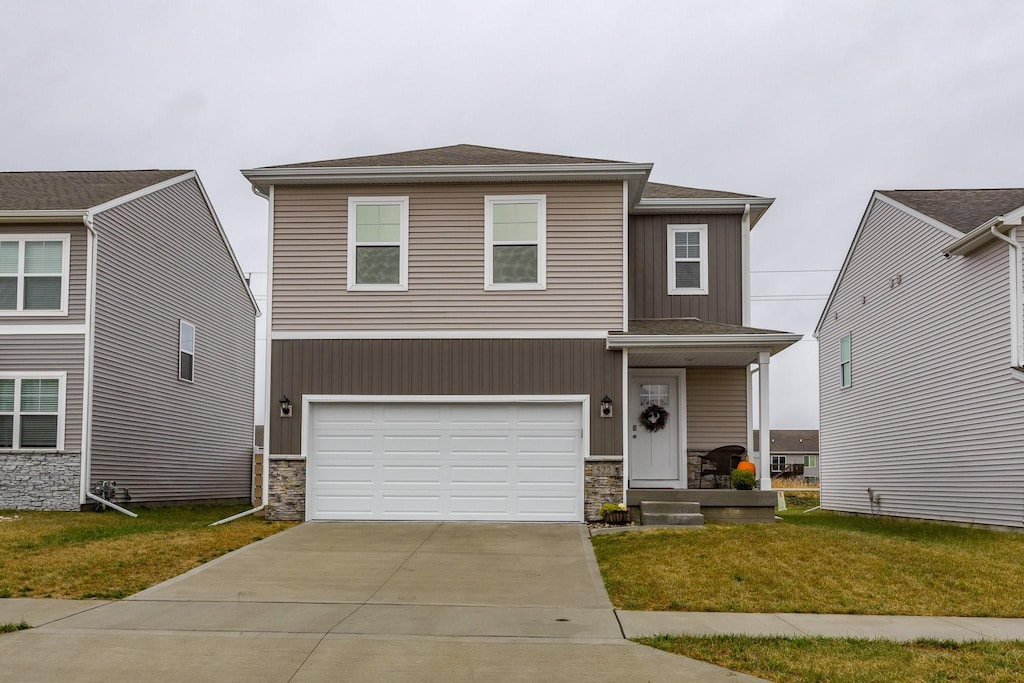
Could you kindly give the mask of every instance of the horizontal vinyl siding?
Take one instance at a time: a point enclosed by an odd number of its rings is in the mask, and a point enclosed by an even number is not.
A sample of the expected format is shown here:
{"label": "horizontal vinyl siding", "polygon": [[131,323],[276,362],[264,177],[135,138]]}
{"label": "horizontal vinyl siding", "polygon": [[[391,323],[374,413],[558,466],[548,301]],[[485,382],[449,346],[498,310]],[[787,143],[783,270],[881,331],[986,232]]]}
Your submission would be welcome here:
{"label": "horizontal vinyl siding", "polygon": [[[92,480],[113,479],[130,490],[134,502],[251,497],[254,332],[254,310],[195,180],[187,180],[98,215],[96,222],[99,238],[96,324]],[[196,324],[195,383],[178,381],[178,319]]]}
{"label": "horizontal vinyl siding", "polygon": [[[943,258],[942,248],[954,239],[880,201],[872,208],[820,332],[821,461],[822,504],[826,509],[871,513],[867,487],[882,496],[877,512],[890,515],[1020,527],[1024,514],[1024,383],[1011,378],[1008,249],[1002,241],[993,243],[965,257]],[[852,332],[852,387],[839,387],[839,338]],[[890,279],[898,274],[902,283],[890,289]]]}
{"label": "horizontal vinyl siding", "polygon": [[[705,321],[742,325],[742,260],[741,217],[737,215],[710,214],[706,215],[679,214],[675,215],[634,215],[629,217],[629,303],[630,319],[695,317]],[[669,286],[667,228],[671,224],[708,224],[708,295],[668,295]]]}
{"label": "horizontal vinyl siding", "polygon": [[82,399],[83,393],[84,337],[77,335],[0,335],[0,372],[16,372],[28,374],[42,371],[67,372],[65,432],[65,451],[81,452]]}
{"label": "horizontal vinyl siding", "polygon": [[707,449],[734,444],[745,445],[747,441],[747,371],[746,367],[726,368],[701,368],[694,367],[686,369],[687,448]]}
{"label": "horizontal vinyl siding", "polygon": [[597,455],[621,455],[621,419],[601,419],[597,415],[603,395],[621,396],[621,352],[606,351],[603,340],[569,339],[487,339],[483,340],[276,340],[272,345],[271,396],[287,395],[293,402],[293,418],[281,419],[275,410],[271,417],[270,450],[272,454],[300,454],[301,396],[305,394],[371,394],[412,395],[463,394],[518,395],[590,394],[591,398],[591,453]]}
{"label": "horizontal vinyl siding", "polygon": [[28,235],[39,234],[70,234],[68,309],[68,316],[0,316],[0,325],[81,324],[85,319],[85,299],[88,245],[87,240],[87,230],[82,222],[45,225],[34,224],[30,225],[7,224],[0,227],[0,241],[5,235],[20,234]]}
{"label": "horizontal vinyl siding", "polygon": [[[332,331],[454,329],[622,329],[622,183],[555,183],[541,184],[368,186],[350,187],[274,187],[273,324],[274,331],[328,330]],[[504,194],[544,194],[547,198],[547,288],[543,291],[484,291],[484,196]],[[350,292],[346,291],[347,200],[349,196],[409,196],[408,292]]]}

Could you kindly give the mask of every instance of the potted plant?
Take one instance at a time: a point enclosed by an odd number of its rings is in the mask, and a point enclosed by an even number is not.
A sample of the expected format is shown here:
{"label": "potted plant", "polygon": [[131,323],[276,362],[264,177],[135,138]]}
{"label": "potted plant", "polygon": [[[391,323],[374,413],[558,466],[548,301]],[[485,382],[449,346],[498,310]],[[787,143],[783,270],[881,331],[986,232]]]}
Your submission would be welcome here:
{"label": "potted plant", "polygon": [[744,469],[737,469],[732,471],[731,475],[732,485],[734,489],[741,490],[753,490],[756,482],[756,478],[754,472]]}
{"label": "potted plant", "polygon": [[602,505],[600,512],[603,521],[610,524],[625,524],[629,522],[629,514],[627,506],[623,503],[613,503],[609,502]]}

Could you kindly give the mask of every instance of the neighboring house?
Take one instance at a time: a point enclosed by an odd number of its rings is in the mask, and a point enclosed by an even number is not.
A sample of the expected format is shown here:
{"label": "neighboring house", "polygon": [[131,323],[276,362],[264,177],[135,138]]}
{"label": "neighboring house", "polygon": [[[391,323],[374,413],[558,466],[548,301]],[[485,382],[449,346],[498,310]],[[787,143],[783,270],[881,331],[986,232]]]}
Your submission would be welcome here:
{"label": "neighboring house", "polygon": [[133,503],[250,498],[252,456],[253,328],[256,308],[222,229],[195,171],[0,172],[0,508],[78,510],[102,481],[116,481],[120,496],[127,489]]}
{"label": "neighboring house", "polygon": [[[269,515],[274,518],[577,521],[596,517],[600,505],[638,491],[696,486],[700,454],[722,444],[750,443],[750,364],[761,362],[760,396],[767,398],[769,357],[799,339],[798,335],[751,328],[749,323],[749,232],[774,200],[755,196],[650,183],[651,165],[458,145],[425,150],[262,168],[242,171],[270,206],[267,458]],[[654,404],[668,411],[662,430],[648,431],[639,415]]]}
{"label": "neighboring house", "polygon": [[[770,469],[772,478],[787,477],[798,477],[809,483],[817,483],[819,479],[819,430],[771,430],[771,444]],[[754,429],[754,444],[759,443],[759,430]],[[759,460],[759,452],[755,450],[753,460]]]}
{"label": "neighboring house", "polygon": [[822,477],[821,502],[825,509],[1021,528],[1024,523],[1024,391],[1021,254],[1024,189],[876,191],[871,198],[815,334],[819,343]]}

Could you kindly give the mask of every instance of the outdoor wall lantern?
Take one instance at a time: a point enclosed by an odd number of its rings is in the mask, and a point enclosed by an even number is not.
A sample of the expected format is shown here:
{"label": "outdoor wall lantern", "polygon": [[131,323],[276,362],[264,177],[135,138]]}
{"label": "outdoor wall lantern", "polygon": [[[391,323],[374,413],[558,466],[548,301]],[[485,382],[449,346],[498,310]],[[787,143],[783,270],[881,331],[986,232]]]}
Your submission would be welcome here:
{"label": "outdoor wall lantern", "polygon": [[280,405],[280,418],[290,418],[292,415],[292,405],[290,400],[284,393],[279,401]]}
{"label": "outdoor wall lantern", "polygon": [[601,400],[600,409],[600,417],[605,418],[609,418],[613,417],[613,402],[611,398],[607,395]]}

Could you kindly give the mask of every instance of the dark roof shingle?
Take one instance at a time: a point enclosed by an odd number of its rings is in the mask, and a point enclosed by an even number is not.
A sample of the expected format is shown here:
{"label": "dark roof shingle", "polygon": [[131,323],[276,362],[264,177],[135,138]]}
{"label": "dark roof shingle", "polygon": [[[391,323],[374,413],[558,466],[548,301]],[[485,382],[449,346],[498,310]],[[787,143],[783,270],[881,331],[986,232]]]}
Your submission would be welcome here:
{"label": "dark roof shingle", "polygon": [[647,182],[643,194],[644,199],[696,199],[719,198],[728,199],[732,198],[743,199],[761,199],[761,197],[724,191],[680,186],[659,183]]}
{"label": "dark roof shingle", "polygon": [[190,172],[183,170],[127,170],[123,171],[64,171],[42,172],[0,172],[0,211],[14,211],[83,210],[96,206],[166,180]]}
{"label": "dark roof shingle", "polygon": [[427,166],[470,165],[568,164],[589,163],[624,163],[608,160],[513,150],[465,144],[454,145],[384,154],[270,166],[263,168],[329,168]]}
{"label": "dark roof shingle", "polygon": [[1024,206],[1024,188],[1008,188],[1004,189],[955,189],[933,190],[879,190],[880,193],[959,231],[967,233],[993,218]]}
{"label": "dark roof shingle", "polygon": [[703,321],[697,318],[676,318],[674,319],[640,319],[630,320],[628,333],[613,332],[610,334],[651,335],[711,335],[734,334],[790,334],[786,332]]}

